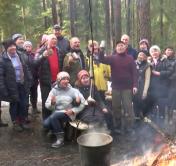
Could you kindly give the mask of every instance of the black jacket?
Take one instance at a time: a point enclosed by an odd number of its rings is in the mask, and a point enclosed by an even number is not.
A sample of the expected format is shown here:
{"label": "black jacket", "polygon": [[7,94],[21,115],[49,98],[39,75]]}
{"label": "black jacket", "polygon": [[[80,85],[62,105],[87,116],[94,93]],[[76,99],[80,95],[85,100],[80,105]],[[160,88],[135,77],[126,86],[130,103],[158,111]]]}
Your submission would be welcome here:
{"label": "black jacket", "polygon": [[[39,48],[41,49],[36,53],[34,62],[37,67],[38,67],[39,73],[39,78],[40,84],[44,85],[45,86],[51,86],[52,84],[51,73],[48,59],[42,56],[44,51],[46,50],[46,47],[41,47],[43,48]],[[62,71],[63,61],[62,57],[59,54],[59,52],[57,48],[57,52],[59,63],[59,71]]]}
{"label": "black jacket", "polygon": [[[17,86],[16,79],[15,70],[9,57],[6,52],[3,52],[1,56],[0,57],[0,100],[5,101],[18,101],[19,99]],[[22,65],[24,74],[24,84],[26,93],[27,93],[28,95],[32,80],[32,76],[29,68],[27,58],[24,54],[17,52],[18,55]]]}

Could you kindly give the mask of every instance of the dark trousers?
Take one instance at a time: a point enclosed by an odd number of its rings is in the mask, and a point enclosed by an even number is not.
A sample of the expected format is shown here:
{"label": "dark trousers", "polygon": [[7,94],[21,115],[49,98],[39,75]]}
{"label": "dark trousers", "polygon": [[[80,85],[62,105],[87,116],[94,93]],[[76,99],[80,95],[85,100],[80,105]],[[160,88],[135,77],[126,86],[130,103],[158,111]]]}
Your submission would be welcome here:
{"label": "dark trousers", "polygon": [[37,109],[37,102],[38,94],[37,90],[38,86],[38,80],[34,81],[34,83],[30,89],[30,101],[32,105],[33,110],[34,109]]}
{"label": "dark trousers", "polygon": [[23,84],[18,83],[17,86],[18,90],[19,100],[18,102],[10,102],[10,106],[9,110],[12,122],[16,122],[20,124],[25,122],[25,119],[27,114],[26,110],[27,112],[27,93]]}
{"label": "dark trousers", "polygon": [[43,124],[45,128],[47,128],[53,131],[53,133],[58,134],[56,133],[64,132],[63,127],[63,123],[66,122],[71,121],[71,120],[65,113],[57,111],[53,112],[47,119],[45,119]]}
{"label": "dark trousers", "polygon": [[42,105],[42,116],[43,120],[44,120],[50,116],[51,115],[51,111],[49,110],[45,107],[45,103],[49,94],[50,90],[51,90],[51,86],[47,86],[40,84],[41,91]]}

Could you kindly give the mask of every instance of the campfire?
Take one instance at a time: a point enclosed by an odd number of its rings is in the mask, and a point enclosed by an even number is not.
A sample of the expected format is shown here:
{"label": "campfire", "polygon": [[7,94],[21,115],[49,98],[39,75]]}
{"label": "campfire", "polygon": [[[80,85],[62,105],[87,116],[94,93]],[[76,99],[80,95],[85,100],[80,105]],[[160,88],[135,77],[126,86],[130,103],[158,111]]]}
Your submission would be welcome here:
{"label": "campfire", "polygon": [[120,162],[116,164],[110,165],[113,166],[176,166],[176,147],[163,146],[161,149],[162,149],[159,153],[159,155],[157,152],[153,153],[152,152],[148,152],[142,156],[138,156],[131,159],[125,160]]}
{"label": "campfire", "polygon": [[159,127],[149,119],[147,118],[145,118],[144,121],[150,124],[160,135],[164,139],[165,143],[160,149],[156,152],[149,151],[145,153],[141,156],[139,156],[122,161],[119,162],[115,164],[111,165],[112,166],[176,166],[176,141],[167,136],[165,133],[164,134],[160,128],[159,130]]}

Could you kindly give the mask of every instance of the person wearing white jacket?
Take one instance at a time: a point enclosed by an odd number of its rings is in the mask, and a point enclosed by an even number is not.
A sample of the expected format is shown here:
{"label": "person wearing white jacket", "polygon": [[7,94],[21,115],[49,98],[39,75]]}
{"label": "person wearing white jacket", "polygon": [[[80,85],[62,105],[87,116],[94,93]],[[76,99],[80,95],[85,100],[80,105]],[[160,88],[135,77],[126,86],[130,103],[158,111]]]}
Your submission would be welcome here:
{"label": "person wearing white jacket", "polygon": [[57,148],[61,147],[64,143],[64,131],[62,125],[63,122],[66,122],[74,120],[77,114],[84,109],[84,106],[85,100],[82,94],[76,89],[72,87],[69,83],[70,77],[68,73],[66,72],[59,72],[57,76],[57,83],[51,90],[47,99],[45,103],[45,107],[53,111],[51,115],[46,119],[44,121],[44,127],[52,130],[52,132],[56,135],[57,139],[55,143],[51,144],[53,148]]}

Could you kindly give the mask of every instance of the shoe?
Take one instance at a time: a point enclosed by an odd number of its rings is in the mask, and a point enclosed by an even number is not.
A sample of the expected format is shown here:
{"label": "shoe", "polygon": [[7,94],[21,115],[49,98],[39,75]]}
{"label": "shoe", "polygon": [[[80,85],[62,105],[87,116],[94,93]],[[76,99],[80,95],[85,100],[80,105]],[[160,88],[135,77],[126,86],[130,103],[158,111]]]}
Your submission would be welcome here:
{"label": "shoe", "polygon": [[26,130],[30,130],[31,128],[29,125],[24,123],[25,124],[21,124],[22,129]]}
{"label": "shoe", "polygon": [[0,121],[0,127],[8,127],[8,124],[6,123],[2,123],[4,122]]}
{"label": "shoe", "polygon": [[52,148],[59,148],[64,145],[64,132],[60,132],[60,133],[55,134],[57,138],[56,142],[51,145]]}
{"label": "shoe", "polygon": [[50,146],[53,148],[59,148],[64,145],[64,142],[60,140],[58,140]]}
{"label": "shoe", "polygon": [[18,132],[22,132],[23,130],[23,129],[20,124],[14,123],[13,125],[13,129]]}

